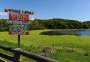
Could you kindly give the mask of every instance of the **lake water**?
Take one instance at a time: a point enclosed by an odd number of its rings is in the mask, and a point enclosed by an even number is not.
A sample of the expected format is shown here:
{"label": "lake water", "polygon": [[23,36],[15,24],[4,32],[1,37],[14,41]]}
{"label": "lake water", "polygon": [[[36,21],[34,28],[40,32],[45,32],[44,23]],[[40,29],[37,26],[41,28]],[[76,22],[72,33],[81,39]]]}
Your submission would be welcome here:
{"label": "lake water", "polygon": [[40,33],[42,34],[45,35],[71,35],[84,36],[90,36],[90,30],[54,30],[50,31]]}
{"label": "lake water", "polygon": [[90,30],[82,30],[78,31],[72,31],[72,32],[81,36],[90,36]]}

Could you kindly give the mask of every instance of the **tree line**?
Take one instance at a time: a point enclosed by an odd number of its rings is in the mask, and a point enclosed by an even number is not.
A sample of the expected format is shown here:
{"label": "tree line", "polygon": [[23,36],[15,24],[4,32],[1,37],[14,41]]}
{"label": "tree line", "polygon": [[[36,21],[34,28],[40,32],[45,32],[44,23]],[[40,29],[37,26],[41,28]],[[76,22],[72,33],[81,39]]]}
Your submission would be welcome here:
{"label": "tree line", "polygon": [[81,21],[74,20],[62,19],[57,18],[55,19],[50,19],[46,20],[36,19],[33,21],[32,22],[31,29],[35,30],[38,29],[36,30],[41,29],[89,29],[90,27],[90,21],[81,22]]}
{"label": "tree line", "polygon": [[[57,18],[53,18],[55,19],[50,19],[46,20],[38,19],[33,20],[30,24],[30,30],[34,30],[47,29],[89,29],[90,27],[90,21],[80,22],[82,21],[73,20],[63,19]],[[8,29],[9,25],[7,22],[7,19],[1,19],[0,22],[0,31],[8,31],[9,27]]]}

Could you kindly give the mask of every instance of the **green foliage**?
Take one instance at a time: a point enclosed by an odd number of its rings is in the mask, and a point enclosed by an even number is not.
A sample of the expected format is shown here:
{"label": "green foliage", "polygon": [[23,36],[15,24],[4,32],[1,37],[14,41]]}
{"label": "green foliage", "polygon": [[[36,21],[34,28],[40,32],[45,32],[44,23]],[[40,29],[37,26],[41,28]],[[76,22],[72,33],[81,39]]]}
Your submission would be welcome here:
{"label": "green foliage", "polygon": [[83,22],[85,28],[90,28],[90,21],[85,21],[87,22]]}
{"label": "green foliage", "polygon": [[32,24],[31,29],[86,29],[90,28],[90,21],[82,22],[75,20],[61,19],[58,18],[54,19],[50,19],[46,20],[36,19],[33,21],[32,20]]}
{"label": "green foliage", "polygon": [[[30,26],[30,30],[35,30],[48,29],[89,29],[90,27],[90,21],[82,22],[75,20],[62,19],[58,18],[53,18],[55,19],[50,19],[46,20],[38,19],[33,20]],[[7,31],[8,29],[8,25],[7,20],[3,19],[1,20],[0,21],[0,31]]]}
{"label": "green foliage", "polygon": [[44,27],[38,20],[34,20],[33,22],[32,20],[32,24],[30,29],[33,30],[37,30],[44,29]]}
{"label": "green foliage", "polygon": [[[25,35],[21,36],[21,48],[25,50],[25,51],[34,52],[32,53],[42,54],[43,49],[46,47],[46,48],[49,47],[52,53],[51,52],[49,57],[57,60],[60,62],[90,62],[90,38],[89,36],[85,36],[81,37],[82,36],[67,35],[50,36],[46,35],[40,35],[41,32],[50,31],[48,30],[31,30],[30,33],[30,35],[26,36]],[[17,35],[9,35],[8,32],[0,32],[0,45],[9,46],[7,47],[17,48]],[[26,62],[26,60],[25,58],[22,62],[24,62],[25,59]],[[4,52],[2,51],[0,50],[0,52]],[[5,53],[7,53],[6,51]]]}
{"label": "green foliage", "polygon": [[0,20],[0,31],[7,31],[8,29],[8,24],[6,20],[5,19],[1,19],[3,20]]}

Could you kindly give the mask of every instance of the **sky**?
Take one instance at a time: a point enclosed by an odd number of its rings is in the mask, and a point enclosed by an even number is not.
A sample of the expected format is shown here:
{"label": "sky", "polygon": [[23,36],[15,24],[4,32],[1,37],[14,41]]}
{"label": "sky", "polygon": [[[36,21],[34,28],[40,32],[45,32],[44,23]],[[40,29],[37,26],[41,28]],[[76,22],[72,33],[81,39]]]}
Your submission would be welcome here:
{"label": "sky", "polygon": [[35,18],[39,19],[43,19],[58,18],[71,19],[75,20],[84,21],[90,21],[90,0],[0,0],[0,19],[3,18],[8,18],[8,17],[7,13],[4,13],[4,9],[7,8],[17,9],[21,9],[31,11],[35,12],[33,13],[35,14],[31,16],[31,19],[37,19]]}

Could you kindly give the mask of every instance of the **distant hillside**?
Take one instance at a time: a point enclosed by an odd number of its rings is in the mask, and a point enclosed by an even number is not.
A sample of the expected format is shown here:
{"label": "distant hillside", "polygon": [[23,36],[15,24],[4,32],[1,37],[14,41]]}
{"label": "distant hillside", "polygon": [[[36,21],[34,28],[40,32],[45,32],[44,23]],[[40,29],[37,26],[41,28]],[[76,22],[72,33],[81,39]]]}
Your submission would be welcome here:
{"label": "distant hillside", "polygon": [[[90,21],[82,22],[75,20],[62,19],[58,18],[53,18],[55,19],[46,19],[48,20],[37,19],[33,20],[30,24],[30,29],[33,30],[46,29],[89,29],[90,27]],[[8,31],[8,28],[9,24],[7,23],[7,19],[0,19],[0,31]]]}

